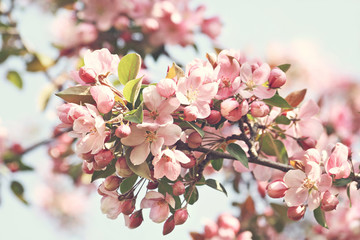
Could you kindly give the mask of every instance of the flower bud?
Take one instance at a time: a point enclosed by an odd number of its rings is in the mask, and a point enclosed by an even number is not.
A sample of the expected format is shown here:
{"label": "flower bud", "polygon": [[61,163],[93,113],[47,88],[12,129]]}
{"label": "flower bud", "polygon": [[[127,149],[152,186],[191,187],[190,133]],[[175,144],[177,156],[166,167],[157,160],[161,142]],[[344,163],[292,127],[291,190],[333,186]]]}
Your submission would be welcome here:
{"label": "flower bud", "polygon": [[182,167],[188,169],[194,167],[196,163],[196,160],[194,156],[192,155],[188,155],[187,153],[187,157],[189,157],[190,161],[191,162],[185,163],[180,162],[181,166]]}
{"label": "flower bud", "polygon": [[321,209],[325,211],[331,211],[335,209],[336,209],[337,205],[338,205],[339,201],[336,196],[332,194],[327,190],[324,194],[321,203]]}
{"label": "flower bud", "polygon": [[125,178],[130,176],[134,173],[133,172],[128,166],[126,162],[126,161],[125,157],[120,157],[115,164],[116,173],[117,175]]}
{"label": "flower bud", "polygon": [[178,196],[179,196],[185,193],[185,188],[184,184],[180,181],[178,181],[172,186],[173,190],[173,195]]}
{"label": "flower bud", "polygon": [[213,237],[217,236],[218,230],[218,226],[215,222],[211,221],[210,221],[206,223],[204,229],[204,234],[205,238],[209,238],[209,239]]}
{"label": "flower bud", "polygon": [[199,133],[195,131],[193,132],[189,135],[189,136],[187,140],[188,146],[191,148],[196,148],[200,146],[202,142],[202,139]]}
{"label": "flower bud", "polygon": [[115,131],[115,135],[119,138],[123,138],[128,137],[131,133],[131,129],[128,124],[121,124]]}
{"label": "flower bud", "polygon": [[281,180],[276,180],[267,185],[266,189],[269,196],[273,198],[281,198],[285,196],[285,192],[286,192],[288,188],[286,184]]}
{"label": "flower bud", "polygon": [[166,78],[161,80],[160,80],[158,84],[156,85],[156,89],[159,94],[163,97],[168,98],[173,95],[175,94],[177,87],[175,81],[171,79]]}
{"label": "flower bud", "polygon": [[127,199],[123,201],[122,208],[122,213],[125,215],[130,215],[135,209],[135,199]]}
{"label": "flower bud", "polygon": [[98,109],[101,113],[105,114],[111,111],[115,103],[114,93],[113,92],[109,87],[102,85],[100,86],[93,86],[90,88],[90,92],[92,96],[96,103]]}
{"label": "flower bud", "polygon": [[175,227],[175,225],[174,216],[170,216],[165,222],[163,228],[163,235],[166,235],[172,232]]}
{"label": "flower bud", "polygon": [[257,117],[264,117],[269,114],[270,110],[268,105],[261,101],[253,101],[255,102],[251,103],[251,112],[252,116]]}
{"label": "flower bud", "polygon": [[101,150],[101,151],[97,153],[94,157],[94,159],[98,168],[103,168],[107,166],[112,160],[114,157],[113,153],[109,150]]}
{"label": "flower bud", "polygon": [[286,75],[282,70],[278,68],[274,68],[273,70],[272,68],[269,78],[269,87],[272,88],[279,88],[285,84],[286,82]]}
{"label": "flower bud", "polygon": [[179,209],[175,211],[174,216],[175,225],[180,225],[186,222],[186,221],[188,217],[188,212],[186,208],[181,208],[183,209]]}
{"label": "flower bud", "polygon": [[90,153],[92,152],[87,152],[89,153],[85,153],[81,155],[81,158],[87,162],[90,163],[94,161],[94,155]]}
{"label": "flower bud", "polygon": [[233,121],[237,121],[243,116],[247,114],[249,108],[248,103],[246,100],[244,100],[240,103],[235,99],[234,98],[230,98],[225,100],[221,103],[221,115],[227,119],[228,120]]}
{"label": "flower bud", "polygon": [[300,220],[304,216],[306,208],[304,205],[300,205],[300,206],[289,207],[287,213],[288,218],[293,220],[296,221]]}
{"label": "flower bud", "polygon": [[314,139],[310,138],[305,138],[307,139],[302,139],[298,140],[299,145],[301,146],[303,150],[307,150],[311,148],[315,148],[315,147],[317,143],[318,142]]}
{"label": "flower bud", "polygon": [[125,218],[125,223],[128,228],[132,229],[136,228],[141,225],[141,224],[143,221],[142,209],[140,209],[132,214],[129,218]]}
{"label": "flower bud", "polygon": [[88,161],[83,161],[82,167],[82,171],[86,173],[87,174],[92,174],[94,171],[93,164],[91,163],[86,162]]}
{"label": "flower bud", "polygon": [[211,110],[211,113],[210,114],[206,119],[209,124],[218,124],[216,123],[220,122],[221,118],[221,116],[220,112],[215,110]]}
{"label": "flower bud", "polygon": [[116,176],[112,175],[107,177],[106,177],[104,182],[104,186],[106,190],[111,191],[112,191],[116,190],[119,186],[122,180],[122,179]]}
{"label": "flower bud", "polygon": [[18,143],[14,143],[11,147],[11,151],[16,154],[18,154],[18,155],[23,153],[24,150],[22,146]]}
{"label": "flower bud", "polygon": [[79,76],[81,79],[83,81],[88,84],[91,84],[96,82],[96,77],[97,75],[95,71],[91,68],[81,67],[79,70]]}
{"label": "flower bud", "polygon": [[152,190],[157,188],[159,184],[158,182],[153,182],[149,181],[147,187],[147,189]]}

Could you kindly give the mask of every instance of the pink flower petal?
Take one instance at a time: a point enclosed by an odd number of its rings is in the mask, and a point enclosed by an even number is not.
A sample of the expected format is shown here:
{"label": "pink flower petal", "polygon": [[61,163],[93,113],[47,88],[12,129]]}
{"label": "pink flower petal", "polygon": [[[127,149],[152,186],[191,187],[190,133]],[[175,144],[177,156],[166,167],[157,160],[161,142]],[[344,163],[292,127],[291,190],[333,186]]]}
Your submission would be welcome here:
{"label": "pink flower petal", "polygon": [[145,141],[146,131],[147,130],[143,129],[137,127],[133,125],[130,126],[131,132],[131,134],[127,137],[121,139],[121,143],[127,146],[136,146],[140,144]]}
{"label": "pink flower petal", "polygon": [[302,186],[303,182],[306,177],[305,173],[300,170],[290,170],[285,174],[283,179],[287,186],[292,187],[298,187]]}
{"label": "pink flower petal", "polygon": [[131,162],[135,165],[138,165],[144,162],[148,156],[150,152],[150,143],[148,142],[143,142],[143,143],[139,145],[134,147],[135,148],[131,151],[130,158]]}
{"label": "pink flower petal", "polygon": [[318,105],[313,100],[309,100],[300,107],[299,114],[298,116],[300,119],[309,118],[317,114],[319,111],[320,110]]}
{"label": "pink flower petal", "polygon": [[[298,206],[304,204],[308,197],[308,189],[300,187],[298,188],[292,187],[294,188],[289,188],[285,193],[284,199],[287,205],[287,206],[291,207],[292,206]],[[292,171],[291,169],[290,171]]]}

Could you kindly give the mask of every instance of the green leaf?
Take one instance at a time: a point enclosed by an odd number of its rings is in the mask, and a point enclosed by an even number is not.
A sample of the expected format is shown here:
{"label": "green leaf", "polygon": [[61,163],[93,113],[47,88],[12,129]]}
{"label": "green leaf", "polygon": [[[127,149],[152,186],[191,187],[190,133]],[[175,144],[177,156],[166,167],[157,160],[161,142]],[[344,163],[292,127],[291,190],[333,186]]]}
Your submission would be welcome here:
{"label": "green leaf", "polygon": [[131,80],[135,79],[140,69],[141,65],[141,56],[135,53],[130,53],[132,54],[128,54],[121,58],[118,68],[119,81],[124,85],[125,85]]}
{"label": "green leaf", "polygon": [[133,108],[136,101],[140,91],[143,77],[137,79],[131,80],[128,82],[126,84],[123,90],[123,94],[125,98],[128,102],[133,103]]}
{"label": "green leaf", "polygon": [[320,206],[318,208],[313,211],[314,215],[314,216],[316,220],[319,224],[320,225],[325,228],[328,228],[326,221],[324,212],[323,211]]}
{"label": "green leaf", "polygon": [[282,108],[283,109],[290,109],[292,108],[286,100],[279,95],[277,94],[275,94],[272,98],[268,99],[263,99],[263,103],[264,102],[269,105]]}
{"label": "green leaf", "polygon": [[261,150],[266,154],[272,156],[276,156],[281,163],[287,164],[288,162],[288,157],[286,149],[283,143],[279,140],[275,140],[270,133],[265,133],[262,138],[261,141]]}
{"label": "green leaf", "polygon": [[350,193],[351,195],[350,191],[350,187],[351,185],[350,184],[348,185],[346,191],[347,189],[347,194],[349,201],[349,207],[351,208],[352,207],[352,203]]}
{"label": "green leaf", "polygon": [[125,178],[120,185],[120,192],[123,194],[127,193],[132,188],[136,182],[138,177],[136,174],[134,174],[129,177]]}
{"label": "green leaf", "polygon": [[206,185],[212,188],[224,193],[227,197],[227,192],[223,185],[221,183],[214,179],[207,179],[205,182]]}
{"label": "green leaf", "polygon": [[95,171],[94,172],[92,176],[91,181],[92,182],[96,180],[101,178],[105,178],[115,173],[115,164],[117,159],[115,157],[108,166],[107,166],[105,170]]}
{"label": "green leaf", "polygon": [[189,127],[192,128],[199,133],[202,138],[203,138],[205,133],[204,132],[200,127],[195,124],[191,122],[186,121],[185,120],[184,125]]}
{"label": "green leaf", "polygon": [[124,120],[125,120],[136,123],[142,123],[143,119],[143,105],[142,102],[138,108],[128,112],[124,114]]}
{"label": "green leaf", "polygon": [[278,66],[276,66],[284,72],[287,72],[289,70],[291,66],[291,64],[283,64]]}
{"label": "green leaf", "polygon": [[337,187],[340,187],[345,186],[352,181],[351,177],[348,178],[336,179],[333,181],[333,185]]}
{"label": "green leaf", "polygon": [[66,89],[60,92],[55,94],[57,96],[61,98],[67,102],[71,103],[82,104],[86,103],[95,104],[95,102],[91,95],[90,90],[91,86],[75,86]]}
{"label": "green leaf", "polygon": [[31,61],[27,63],[26,70],[30,72],[46,71],[49,68],[55,64],[55,61],[49,57],[41,54],[35,53]]}
{"label": "green leaf", "polygon": [[28,203],[26,199],[25,201],[24,194],[24,188],[22,184],[20,182],[16,181],[12,181],[10,187],[12,191],[19,200],[23,202],[23,203],[27,205]]}
{"label": "green leaf", "polygon": [[18,88],[21,89],[23,88],[23,82],[21,76],[15,71],[8,71],[7,75],[7,79],[14,85]]}
{"label": "green leaf", "polygon": [[[185,193],[184,196],[187,202],[191,205],[192,205],[198,200],[199,196],[199,194],[197,188],[194,186],[190,186],[185,189]],[[195,190],[192,190],[193,189]]]}
{"label": "green leaf", "polygon": [[130,160],[130,154],[132,149],[130,147],[126,152],[125,156],[128,167],[137,175],[139,176],[147,179],[152,180],[151,175],[151,173],[148,165],[146,161],[139,165],[134,165]]}
{"label": "green leaf", "polygon": [[248,159],[245,152],[244,151],[240,146],[234,143],[229,143],[231,144],[228,144],[226,149],[229,154],[236,158],[238,160],[247,168],[249,168],[248,163]]}
{"label": "green leaf", "polygon": [[222,168],[223,164],[223,159],[212,159],[211,162],[212,167],[217,171],[218,171]]}
{"label": "green leaf", "polygon": [[275,119],[275,123],[280,124],[289,125],[291,123],[290,119],[289,119],[285,116],[283,115],[281,115],[276,118]]}

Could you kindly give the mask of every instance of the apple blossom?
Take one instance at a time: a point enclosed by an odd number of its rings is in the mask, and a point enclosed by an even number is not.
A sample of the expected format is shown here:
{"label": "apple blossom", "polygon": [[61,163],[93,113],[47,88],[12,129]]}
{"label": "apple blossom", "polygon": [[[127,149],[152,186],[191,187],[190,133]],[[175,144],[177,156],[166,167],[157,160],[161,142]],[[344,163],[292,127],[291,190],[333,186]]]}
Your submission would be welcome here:
{"label": "apple blossom", "polygon": [[337,143],[334,150],[331,154],[329,158],[325,161],[325,168],[328,174],[330,175],[334,175],[336,180],[337,179],[346,178],[350,175],[351,170],[351,166],[349,162],[348,163],[348,158],[349,152],[348,147],[340,143]]}
{"label": "apple blossom", "polygon": [[97,105],[98,111],[104,114],[105,114],[111,111],[115,103],[114,94],[110,88],[106,86],[100,85],[102,86],[92,86],[90,89],[91,94]]}
{"label": "apple blossom", "polygon": [[237,121],[243,116],[247,114],[249,107],[248,108],[248,103],[246,100],[242,100],[239,104],[239,101],[234,98],[228,98],[221,103],[221,115],[225,118],[231,121]]}
{"label": "apple blossom", "polygon": [[141,202],[141,208],[151,208],[150,213],[150,219],[156,223],[160,223],[166,220],[170,212],[169,204],[172,208],[175,208],[175,202],[174,198],[170,195],[166,193],[166,195],[165,196],[158,192],[152,191],[148,191],[145,196]]}
{"label": "apple blossom", "polygon": [[300,220],[304,216],[306,208],[304,205],[299,205],[301,206],[293,206],[288,208],[287,214],[288,218],[292,219],[292,220],[296,221]]}

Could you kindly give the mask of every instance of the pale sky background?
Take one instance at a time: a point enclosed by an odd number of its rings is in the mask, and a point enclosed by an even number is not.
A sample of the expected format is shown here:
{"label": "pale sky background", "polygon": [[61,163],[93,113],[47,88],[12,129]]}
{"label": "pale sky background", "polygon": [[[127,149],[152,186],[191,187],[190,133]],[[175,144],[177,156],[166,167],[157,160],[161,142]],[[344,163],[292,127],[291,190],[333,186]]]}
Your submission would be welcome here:
{"label": "pale sky background", "polygon": [[[224,24],[222,35],[218,40],[218,46],[223,48],[250,49],[254,57],[264,57],[268,43],[277,42],[287,45],[296,40],[307,40],[318,45],[320,50],[332,65],[343,71],[347,71],[360,77],[360,2],[356,0],[339,1],[329,0],[256,0],[250,1],[240,0],[204,1],[197,0],[196,3],[203,3],[207,4],[209,16],[219,14]],[[89,214],[84,218],[86,224],[71,232],[61,231],[53,221],[45,216],[36,207],[26,207],[13,197],[8,188],[9,176],[1,178],[0,239],[55,239],[87,239],[91,240],[100,239],[190,239],[189,232],[194,231],[203,232],[203,224],[207,218],[215,220],[219,213],[233,210],[233,215],[238,215],[238,211],[230,207],[232,200],[240,201],[242,197],[236,195],[230,191],[228,199],[221,193],[205,187],[200,187],[200,199],[195,205],[189,207],[190,219],[183,225],[177,226],[172,234],[162,238],[162,224],[153,224],[148,217],[149,211],[144,211],[144,223],[138,229],[128,230],[124,225],[122,215],[116,220],[109,220],[100,212],[100,197],[94,193],[90,200]],[[39,140],[47,138],[50,128],[55,124],[53,108],[57,105],[53,99],[48,112],[42,113],[38,110],[36,96],[47,83],[41,74],[24,75],[24,89],[19,91],[5,80],[5,69],[0,64],[0,76],[2,80],[0,84],[0,116],[3,125],[9,129],[11,139],[21,141],[24,137],[28,145]],[[20,19],[24,35],[37,50],[48,49],[48,38],[44,24],[49,22],[49,18],[42,13],[30,8]],[[192,48],[184,49],[177,47],[172,48],[175,57],[183,62],[187,62],[196,57],[204,57],[206,52],[211,51],[211,44],[203,37],[198,37],[198,43],[201,54],[197,55]],[[26,185],[26,197],[31,200],[35,199],[34,192],[34,186],[42,181],[33,173],[13,176]],[[25,161],[40,168],[46,164],[47,159],[44,148],[26,156]],[[167,67],[172,62],[168,59],[162,58],[157,64],[153,76],[163,76]],[[22,67],[11,61],[10,67],[21,71]],[[150,68],[154,65],[149,61]]]}

